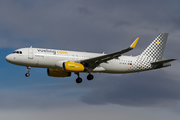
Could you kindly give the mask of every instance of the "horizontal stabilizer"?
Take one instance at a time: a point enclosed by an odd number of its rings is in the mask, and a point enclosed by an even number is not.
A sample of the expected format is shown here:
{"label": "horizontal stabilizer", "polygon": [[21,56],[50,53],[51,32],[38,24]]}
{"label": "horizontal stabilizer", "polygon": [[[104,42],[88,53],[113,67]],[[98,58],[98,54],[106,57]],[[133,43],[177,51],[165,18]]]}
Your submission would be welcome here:
{"label": "horizontal stabilizer", "polygon": [[157,69],[165,67],[171,66],[171,63],[170,62],[175,60],[177,59],[167,59],[169,60],[165,60],[151,63],[151,64],[155,70],[156,69]]}
{"label": "horizontal stabilizer", "polygon": [[169,60],[164,60],[156,62],[150,63],[155,65],[158,64],[169,63],[169,62],[177,60],[178,59],[167,59]]}

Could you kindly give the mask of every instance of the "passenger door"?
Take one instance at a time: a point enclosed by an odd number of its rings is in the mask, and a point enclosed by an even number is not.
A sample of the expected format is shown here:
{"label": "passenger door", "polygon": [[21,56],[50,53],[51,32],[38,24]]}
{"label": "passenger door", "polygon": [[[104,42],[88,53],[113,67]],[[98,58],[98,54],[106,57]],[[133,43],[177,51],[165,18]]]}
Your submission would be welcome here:
{"label": "passenger door", "polygon": [[29,48],[28,53],[28,57],[29,59],[33,59],[34,57],[34,53],[32,48]]}

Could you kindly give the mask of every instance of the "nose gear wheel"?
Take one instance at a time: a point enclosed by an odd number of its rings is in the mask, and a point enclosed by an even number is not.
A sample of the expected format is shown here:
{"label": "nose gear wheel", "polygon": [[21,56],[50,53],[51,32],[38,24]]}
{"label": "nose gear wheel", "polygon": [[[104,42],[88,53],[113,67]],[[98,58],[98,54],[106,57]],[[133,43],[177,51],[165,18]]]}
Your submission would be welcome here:
{"label": "nose gear wheel", "polygon": [[25,76],[28,77],[30,76],[30,72],[29,74],[31,67],[27,67],[27,74],[26,72]]}
{"label": "nose gear wheel", "polygon": [[25,76],[28,77],[31,75],[28,73],[26,73]]}

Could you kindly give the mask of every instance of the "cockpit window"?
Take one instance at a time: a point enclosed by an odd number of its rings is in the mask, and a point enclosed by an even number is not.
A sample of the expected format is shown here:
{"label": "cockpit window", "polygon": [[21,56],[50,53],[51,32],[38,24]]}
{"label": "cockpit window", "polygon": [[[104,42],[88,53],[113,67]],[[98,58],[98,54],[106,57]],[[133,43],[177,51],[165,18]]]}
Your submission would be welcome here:
{"label": "cockpit window", "polygon": [[12,53],[21,54],[22,54],[22,51],[15,51]]}

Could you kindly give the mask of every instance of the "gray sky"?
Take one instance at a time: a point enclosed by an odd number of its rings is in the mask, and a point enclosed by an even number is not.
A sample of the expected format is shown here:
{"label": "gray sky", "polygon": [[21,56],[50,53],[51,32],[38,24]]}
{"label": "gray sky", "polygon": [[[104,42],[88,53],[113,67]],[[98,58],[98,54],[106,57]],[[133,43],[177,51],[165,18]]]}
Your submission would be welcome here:
{"label": "gray sky", "polygon": [[0,71],[1,75],[0,86],[0,119],[9,120],[15,119],[20,120],[50,120],[48,119],[57,120],[61,119],[66,120],[74,119],[83,120],[101,119],[106,120],[112,119],[117,120],[121,119],[126,120],[150,120],[154,119],[163,120],[167,120],[171,119],[176,120],[180,120],[180,76],[179,72],[180,64],[179,60],[173,62],[171,67],[153,71],[121,75],[103,74],[95,74],[95,79],[90,82],[85,80],[87,74],[82,74],[83,83],[79,85],[75,83],[76,75],[74,75],[70,78],[57,78],[47,77],[45,69],[31,69],[31,78],[25,78],[24,75],[26,68],[9,64],[3,58],[17,48],[28,47],[32,46],[37,47],[52,48],[69,50],[99,52],[112,53],[123,49],[127,47],[133,42],[136,37],[141,37],[135,49],[125,55],[137,55],[141,53],[160,32],[168,32],[169,35],[163,59],[168,59],[173,58],[180,59],[179,55],[180,37],[180,10],[179,6],[180,2],[176,0],[153,0],[149,1],[139,0],[134,1],[132,0],[59,0],[33,0],[29,1],[25,0],[0,0],[0,52],[1,56],[0,60],[2,64]]}

